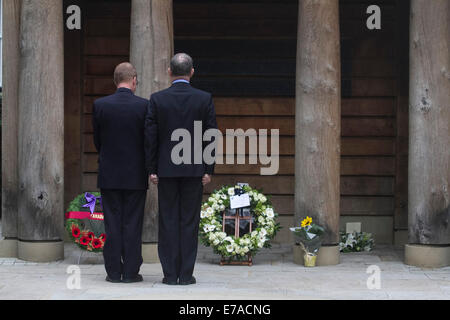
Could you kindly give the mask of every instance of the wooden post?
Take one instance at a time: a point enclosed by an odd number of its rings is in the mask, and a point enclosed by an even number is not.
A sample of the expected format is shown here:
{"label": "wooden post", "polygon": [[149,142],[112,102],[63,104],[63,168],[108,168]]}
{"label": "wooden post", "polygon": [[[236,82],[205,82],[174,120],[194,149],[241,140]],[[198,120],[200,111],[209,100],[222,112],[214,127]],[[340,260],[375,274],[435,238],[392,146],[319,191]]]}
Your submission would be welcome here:
{"label": "wooden post", "polygon": [[[131,25],[130,61],[137,68],[139,84],[136,95],[144,97],[148,99],[152,93],[169,87],[170,81],[167,71],[170,65],[170,60],[173,55],[173,7],[172,0],[132,0]],[[158,240],[158,203],[157,188],[151,184],[147,196],[144,220],[143,241],[144,244],[143,251],[144,262],[155,262],[157,259],[156,248],[156,244]]]}
{"label": "wooden post", "polygon": [[18,189],[18,151],[17,147],[18,141],[18,98],[19,76],[19,63],[20,51],[19,47],[20,29],[20,12],[21,0],[13,0],[9,1],[2,1],[3,25],[3,65],[2,112],[2,229],[0,239],[0,257],[17,257],[17,241]]}
{"label": "wooden post", "polygon": [[18,170],[17,166],[18,158],[18,152],[17,148],[18,140],[18,98],[19,76],[19,62],[20,52],[19,45],[20,23],[20,0],[3,1],[3,76],[2,123],[2,235],[7,238],[17,238],[17,203],[18,181]]}
{"label": "wooden post", "polygon": [[337,264],[339,260],[339,251],[338,247],[340,206],[340,103],[341,99],[340,82],[340,48],[339,7],[338,0],[321,1],[311,0],[299,0],[299,9],[298,40],[297,52],[296,109],[295,191],[295,221],[297,225],[301,219],[307,216],[312,217],[314,222],[324,227],[326,231],[323,241],[324,245],[334,247],[330,251],[332,256],[323,259],[323,264]]}
{"label": "wooden post", "polygon": [[22,260],[43,261],[51,261],[64,258],[62,237],[63,231],[64,163],[64,86],[63,19],[62,0],[23,0],[21,10],[20,51],[19,112],[19,185],[18,208],[18,236],[19,240],[18,255]]}
{"label": "wooden post", "polygon": [[[432,245],[447,245],[447,257],[445,262],[445,255],[440,255],[434,263],[427,259],[432,266],[449,265],[450,261],[450,104],[449,100],[450,86],[450,57],[449,53],[450,25],[450,2],[446,0],[427,1],[423,0],[412,0],[411,5],[410,48],[410,102],[409,117],[410,123],[409,156],[409,209],[408,213],[409,239],[409,244]],[[420,250],[414,253],[412,249],[419,246],[409,246],[405,254],[405,262],[416,265],[423,265],[417,255]]]}

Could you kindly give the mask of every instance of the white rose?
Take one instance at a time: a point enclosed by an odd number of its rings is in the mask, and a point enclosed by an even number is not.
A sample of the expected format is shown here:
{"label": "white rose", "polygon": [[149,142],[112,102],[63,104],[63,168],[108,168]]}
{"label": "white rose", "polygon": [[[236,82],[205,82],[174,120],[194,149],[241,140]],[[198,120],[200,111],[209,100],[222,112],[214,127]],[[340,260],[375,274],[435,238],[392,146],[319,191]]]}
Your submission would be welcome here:
{"label": "white rose", "polygon": [[273,209],[271,208],[267,208],[265,211],[266,216],[269,218],[274,218],[274,214],[275,216]]}
{"label": "white rose", "polygon": [[215,199],[213,197],[209,197],[208,200],[208,202],[214,202]]}
{"label": "white rose", "polygon": [[210,207],[208,207],[206,211],[207,215],[207,216],[211,216],[214,212],[214,209]]}
{"label": "white rose", "polygon": [[248,253],[249,251],[249,249],[246,245],[243,249],[244,254],[245,253]]}
{"label": "white rose", "polygon": [[220,232],[219,235],[220,238],[224,239],[226,237],[226,233],[224,232]]}
{"label": "white rose", "polygon": [[266,223],[265,222],[265,220],[263,216],[259,216],[258,218],[258,222],[262,224]]}
{"label": "white rose", "polygon": [[214,231],[215,230],[216,226],[212,225],[209,225],[209,231]]}
{"label": "white rose", "polygon": [[263,242],[258,242],[258,247],[261,248],[265,245],[264,244]]}
{"label": "white rose", "polygon": [[215,211],[219,209],[219,205],[216,203],[215,204],[214,203],[212,207]]}
{"label": "white rose", "polygon": [[235,194],[234,188],[230,188],[228,189],[228,193],[230,196],[234,196]]}
{"label": "white rose", "polygon": [[268,199],[264,196],[262,196],[261,201],[263,203],[265,203],[267,200]]}
{"label": "white rose", "polygon": [[216,246],[220,244],[220,240],[216,239],[214,241],[213,239],[213,244],[216,245]]}
{"label": "white rose", "polygon": [[257,237],[255,236],[259,233],[256,231],[254,231],[251,233],[251,237]]}
{"label": "white rose", "polygon": [[201,215],[200,215],[202,219],[206,217],[207,216],[205,211],[201,211]]}
{"label": "white rose", "polygon": [[219,208],[220,211],[224,211],[225,209],[225,205],[221,205]]}
{"label": "white rose", "polygon": [[214,197],[214,198],[218,200],[219,198],[220,200],[220,195],[219,194],[215,194]]}

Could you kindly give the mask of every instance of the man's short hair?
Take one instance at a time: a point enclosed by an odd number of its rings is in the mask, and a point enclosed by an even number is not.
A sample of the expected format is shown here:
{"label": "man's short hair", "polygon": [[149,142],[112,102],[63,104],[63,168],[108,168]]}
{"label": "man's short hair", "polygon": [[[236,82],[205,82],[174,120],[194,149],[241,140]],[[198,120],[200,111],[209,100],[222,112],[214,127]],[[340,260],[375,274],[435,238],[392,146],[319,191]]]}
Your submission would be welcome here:
{"label": "man's short hair", "polygon": [[173,76],[189,76],[191,75],[191,71],[193,68],[193,60],[188,54],[182,53],[178,53],[180,54],[177,54],[171,59],[170,68]]}
{"label": "man's short hair", "polygon": [[114,81],[117,86],[121,83],[127,82],[131,82],[135,76],[136,78],[137,76],[137,72],[135,68],[132,64],[128,62],[125,62],[120,64],[115,68],[114,75]]}

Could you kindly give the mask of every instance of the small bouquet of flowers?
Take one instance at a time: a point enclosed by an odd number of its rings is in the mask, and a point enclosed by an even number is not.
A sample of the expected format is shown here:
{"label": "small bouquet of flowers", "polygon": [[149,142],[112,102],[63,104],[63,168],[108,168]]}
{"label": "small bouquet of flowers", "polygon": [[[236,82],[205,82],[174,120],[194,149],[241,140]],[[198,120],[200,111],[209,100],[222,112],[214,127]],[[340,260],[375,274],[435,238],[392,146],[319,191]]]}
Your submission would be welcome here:
{"label": "small bouquet of flowers", "polygon": [[321,246],[321,241],[324,230],[321,226],[312,223],[312,217],[306,217],[301,223],[301,227],[296,227],[290,228],[294,235],[296,239],[296,243],[300,245],[304,251],[304,260],[305,266],[315,266],[316,261],[318,252]]}
{"label": "small bouquet of flowers", "polygon": [[340,251],[345,253],[350,252],[358,252],[367,251],[365,252],[371,251],[374,245],[374,240],[371,233],[362,232],[358,232],[348,233],[341,232],[340,235],[340,244],[339,242]]}

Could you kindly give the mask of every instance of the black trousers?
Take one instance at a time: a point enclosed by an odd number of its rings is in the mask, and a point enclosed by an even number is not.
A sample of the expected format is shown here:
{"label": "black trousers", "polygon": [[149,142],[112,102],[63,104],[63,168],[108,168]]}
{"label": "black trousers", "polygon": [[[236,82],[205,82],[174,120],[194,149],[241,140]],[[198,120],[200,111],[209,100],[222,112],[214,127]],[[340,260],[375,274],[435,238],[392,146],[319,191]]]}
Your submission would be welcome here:
{"label": "black trousers", "polygon": [[158,183],[159,211],[159,233],[158,251],[165,278],[170,281],[189,281],[193,274],[197,254],[198,238],[198,232],[203,188],[201,177],[185,177],[183,178],[160,178]]}
{"label": "black trousers", "polygon": [[142,234],[143,222],[146,194],[147,190],[107,190],[103,189],[101,190],[106,236],[106,240],[103,252],[106,272],[111,279],[119,280],[122,277],[128,279],[136,277],[143,262],[142,255]]}

